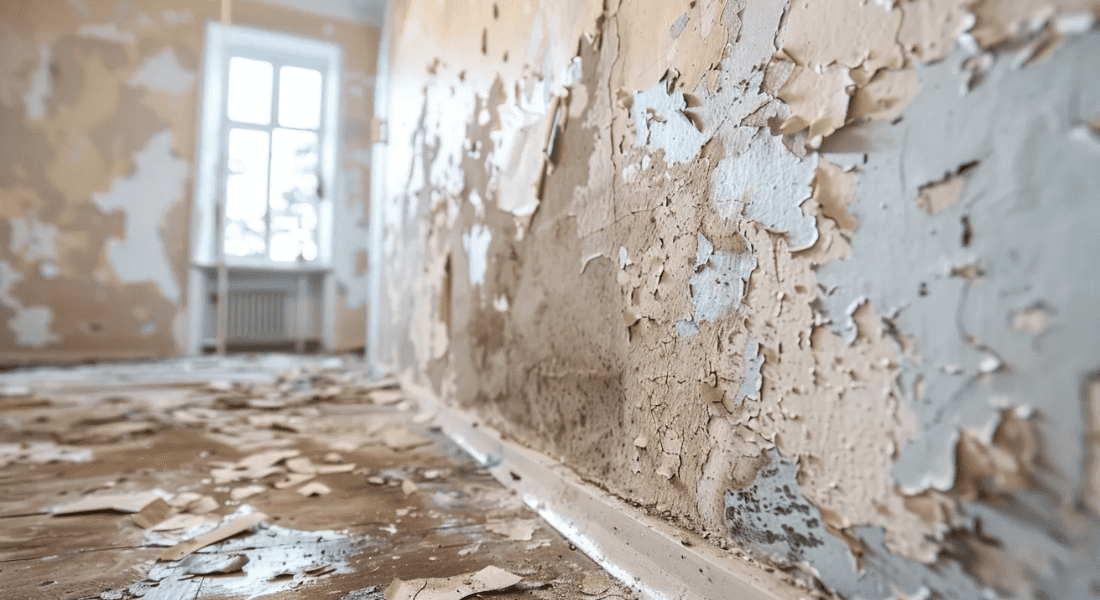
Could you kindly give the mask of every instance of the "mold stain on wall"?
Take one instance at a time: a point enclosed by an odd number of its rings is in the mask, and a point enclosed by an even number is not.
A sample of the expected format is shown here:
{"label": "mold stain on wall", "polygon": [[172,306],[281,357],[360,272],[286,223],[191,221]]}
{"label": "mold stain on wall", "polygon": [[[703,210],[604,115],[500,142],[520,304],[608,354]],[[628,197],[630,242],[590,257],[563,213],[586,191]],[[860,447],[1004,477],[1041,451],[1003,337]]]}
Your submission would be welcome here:
{"label": "mold stain on wall", "polygon": [[[184,9],[168,1],[74,3],[52,0],[41,2],[4,2],[0,13],[0,207],[0,362],[67,361],[175,355],[186,347],[186,290],[190,256],[190,206],[203,34],[206,20],[219,18],[217,3],[197,2]],[[359,158],[373,143],[369,125],[379,30],[374,26],[317,17],[248,0],[234,2],[234,22],[340,42],[345,58],[344,114],[344,204],[337,211],[346,227],[338,228],[334,272],[342,296],[337,306],[338,350],[359,348],[364,344],[365,275],[355,267],[355,254],[366,250],[368,166]]]}

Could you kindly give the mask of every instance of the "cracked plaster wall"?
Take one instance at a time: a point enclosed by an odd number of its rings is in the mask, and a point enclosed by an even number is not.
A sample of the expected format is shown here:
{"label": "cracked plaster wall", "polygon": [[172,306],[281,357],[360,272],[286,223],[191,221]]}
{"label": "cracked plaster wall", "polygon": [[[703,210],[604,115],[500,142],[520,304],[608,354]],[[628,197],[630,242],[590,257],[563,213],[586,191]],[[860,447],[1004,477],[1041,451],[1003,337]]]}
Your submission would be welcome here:
{"label": "cracked plaster wall", "polygon": [[473,409],[505,436],[545,452],[607,490],[722,545],[741,548],[780,566],[780,573],[850,598],[1085,598],[1100,594],[1100,515],[1097,511],[1100,349],[1095,224],[1100,221],[1100,37],[1097,1],[859,0],[545,1],[413,0],[395,3],[390,22],[387,176],[383,197],[382,361],[460,405]]}
{"label": "cracked plaster wall", "polygon": [[[205,0],[185,4],[163,0],[93,2],[0,0],[0,217],[0,364],[175,355],[186,345],[186,300],[195,133],[205,21],[219,18],[220,4]],[[367,210],[372,136],[370,123],[379,28],[355,22],[335,20],[259,3],[235,0],[233,22],[340,42],[344,49],[343,202],[338,203],[334,271],[337,278],[337,350],[364,346]]]}

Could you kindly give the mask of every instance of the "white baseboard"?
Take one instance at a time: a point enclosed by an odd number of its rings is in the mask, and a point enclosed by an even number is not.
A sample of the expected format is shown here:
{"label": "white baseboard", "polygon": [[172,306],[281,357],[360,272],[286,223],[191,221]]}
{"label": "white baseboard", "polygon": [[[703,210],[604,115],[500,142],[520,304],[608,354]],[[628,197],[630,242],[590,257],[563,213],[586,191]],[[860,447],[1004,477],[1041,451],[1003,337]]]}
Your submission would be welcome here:
{"label": "white baseboard", "polygon": [[541,454],[501,439],[495,432],[478,424],[478,419],[470,413],[447,406],[430,390],[402,379],[402,388],[419,402],[424,410],[434,411],[444,432],[482,464],[505,486],[512,489],[549,524],[613,576],[648,600],[776,600],[801,596],[798,589],[762,572],[760,568],[738,559],[690,533],[682,531],[666,522],[641,513],[634,507],[582,481],[566,467]]}

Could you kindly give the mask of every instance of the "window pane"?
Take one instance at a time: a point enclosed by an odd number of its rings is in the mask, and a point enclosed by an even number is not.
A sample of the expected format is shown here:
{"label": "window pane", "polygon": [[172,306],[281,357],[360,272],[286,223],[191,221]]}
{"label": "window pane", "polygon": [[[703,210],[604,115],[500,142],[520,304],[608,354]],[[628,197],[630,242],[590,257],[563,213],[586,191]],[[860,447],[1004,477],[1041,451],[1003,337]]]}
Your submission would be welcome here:
{"label": "window pane", "polygon": [[315,260],[317,256],[317,237],[319,189],[319,160],[318,135],[314,132],[279,128],[274,130],[272,140],[270,205],[271,211],[271,246],[269,252],[270,259],[276,261],[295,261],[300,256],[306,260]]}
{"label": "window pane", "polygon": [[265,125],[271,122],[271,111],[273,76],[273,66],[269,62],[238,57],[231,57],[229,66],[228,108],[227,113],[229,119],[238,122]]}
{"label": "window pane", "polygon": [[280,69],[279,100],[279,124],[286,127],[317,129],[320,125],[322,85],[322,76],[319,71],[296,67],[285,66]]}
{"label": "window pane", "polygon": [[235,128],[229,131],[227,157],[225,252],[232,256],[262,256],[265,251],[269,142],[269,134],[264,131]]}

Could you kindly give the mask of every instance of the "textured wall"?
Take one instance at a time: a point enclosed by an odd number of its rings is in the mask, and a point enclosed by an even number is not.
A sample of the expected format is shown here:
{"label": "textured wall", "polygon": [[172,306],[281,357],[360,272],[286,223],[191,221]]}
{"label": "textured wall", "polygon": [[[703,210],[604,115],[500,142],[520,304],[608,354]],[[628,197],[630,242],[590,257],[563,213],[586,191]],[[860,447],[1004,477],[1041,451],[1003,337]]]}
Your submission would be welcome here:
{"label": "textured wall", "polygon": [[797,0],[411,1],[396,3],[390,25],[389,127],[382,246],[381,360],[459,404],[473,408],[507,436],[559,459],[596,484],[717,542],[738,544],[851,598],[1082,598],[1100,595],[1100,324],[1096,258],[1100,253],[1100,33],[1093,30],[1098,2]]}
{"label": "textured wall", "polygon": [[[205,0],[185,3],[157,0],[97,2],[0,0],[0,358],[0,362],[95,359],[179,354],[186,343],[187,293],[195,133],[205,21],[219,18],[220,3]],[[366,205],[369,186],[370,119],[379,32],[376,27],[331,20],[254,2],[235,1],[233,22],[340,42],[345,51],[344,96],[346,158],[342,166],[347,190],[335,268],[338,278],[337,341],[340,348],[362,347],[365,312]]]}

